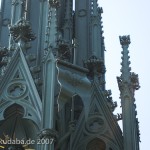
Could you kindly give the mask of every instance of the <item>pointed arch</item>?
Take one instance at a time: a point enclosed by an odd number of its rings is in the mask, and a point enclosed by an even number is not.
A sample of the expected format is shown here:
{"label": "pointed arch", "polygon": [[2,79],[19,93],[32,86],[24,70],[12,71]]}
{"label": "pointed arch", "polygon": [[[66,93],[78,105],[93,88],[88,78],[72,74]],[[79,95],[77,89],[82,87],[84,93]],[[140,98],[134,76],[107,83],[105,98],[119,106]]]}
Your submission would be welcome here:
{"label": "pointed arch", "polygon": [[104,141],[98,138],[96,138],[92,140],[87,144],[86,150],[106,150],[106,145]]}
{"label": "pointed arch", "polygon": [[[25,112],[24,108],[20,105],[16,104],[14,104],[5,109],[4,114],[4,120],[2,121],[0,121],[0,138],[4,138],[5,135],[7,135],[12,139],[17,139],[15,138],[22,140],[22,139],[26,140],[31,139],[35,140],[36,139],[36,135],[38,131],[38,128],[32,120],[27,119],[23,118]],[[35,146],[33,145],[32,145],[33,147]]]}
{"label": "pointed arch", "polygon": [[6,109],[4,112],[4,117],[5,119],[9,119],[10,117],[14,115],[18,116],[23,117],[24,112],[24,108],[21,106],[15,103],[15,104],[12,105],[7,108]]}
{"label": "pointed arch", "polygon": [[74,103],[74,119],[77,120],[78,120],[83,109],[84,105],[82,99],[79,95],[75,95],[74,97],[73,95]]}

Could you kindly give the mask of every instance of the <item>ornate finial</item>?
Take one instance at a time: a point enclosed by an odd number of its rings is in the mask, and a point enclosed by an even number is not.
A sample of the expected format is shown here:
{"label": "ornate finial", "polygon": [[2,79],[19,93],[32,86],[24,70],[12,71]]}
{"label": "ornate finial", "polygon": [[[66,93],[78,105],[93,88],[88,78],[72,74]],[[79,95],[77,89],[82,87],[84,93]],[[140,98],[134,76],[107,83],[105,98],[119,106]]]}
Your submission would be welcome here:
{"label": "ornate finial", "polygon": [[19,42],[17,41],[21,40],[25,42],[29,42],[35,39],[36,38],[34,34],[32,33],[31,24],[30,26],[29,21],[26,21],[23,17],[22,19],[18,21],[15,25],[12,25],[8,28],[10,28],[10,33],[13,37],[15,42]]}
{"label": "ornate finial", "polygon": [[122,46],[127,45],[127,46],[131,43],[130,40],[130,36],[128,35],[126,36],[119,36],[120,42],[120,43]]}
{"label": "ornate finial", "polygon": [[101,75],[105,73],[105,68],[104,61],[100,59],[99,59],[95,56],[91,56],[88,60],[84,61],[84,64],[85,68],[89,69],[89,72],[88,77],[91,79],[97,79],[98,78],[100,80]]}
{"label": "ornate finial", "polygon": [[68,43],[62,40],[60,40],[58,44],[58,58],[63,59],[61,60],[69,61],[71,57],[71,52],[70,47]]}
{"label": "ornate finial", "polygon": [[49,0],[49,3],[51,7],[59,7],[60,5],[59,1],[57,0]]}

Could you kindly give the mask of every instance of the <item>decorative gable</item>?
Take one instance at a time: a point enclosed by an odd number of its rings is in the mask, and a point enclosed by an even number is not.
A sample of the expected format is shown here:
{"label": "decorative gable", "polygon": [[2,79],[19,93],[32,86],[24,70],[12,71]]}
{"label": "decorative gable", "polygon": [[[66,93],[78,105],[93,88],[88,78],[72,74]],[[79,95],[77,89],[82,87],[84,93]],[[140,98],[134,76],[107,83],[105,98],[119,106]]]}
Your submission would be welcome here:
{"label": "decorative gable", "polygon": [[[107,147],[110,146],[117,150],[118,149],[122,149],[122,141],[123,143],[122,133],[115,119],[114,118],[112,113],[110,109],[107,104],[107,100],[103,92],[94,82],[91,88],[91,102],[87,120],[85,122],[84,117],[85,116],[81,116],[80,120],[79,120],[77,129],[76,130],[80,129],[80,131],[75,131],[75,132],[72,137],[75,144],[74,145],[73,149],[78,150],[82,149],[87,148],[88,143],[94,139],[97,138],[104,141],[105,142]],[[78,142],[79,143],[78,146],[76,146]],[[118,145],[117,147],[114,145]]]}
{"label": "decorative gable", "polygon": [[27,63],[24,56],[23,51],[18,49],[15,53],[11,60],[9,65],[5,73],[4,78],[3,77],[1,82],[0,89],[0,104],[1,102],[0,109],[1,111],[0,116],[0,120],[4,120],[4,113],[6,109],[7,108],[12,105],[15,104],[22,106],[24,110],[23,118],[29,119],[33,121],[38,125],[40,125],[41,121],[42,105],[41,100],[40,98],[30,71]]}

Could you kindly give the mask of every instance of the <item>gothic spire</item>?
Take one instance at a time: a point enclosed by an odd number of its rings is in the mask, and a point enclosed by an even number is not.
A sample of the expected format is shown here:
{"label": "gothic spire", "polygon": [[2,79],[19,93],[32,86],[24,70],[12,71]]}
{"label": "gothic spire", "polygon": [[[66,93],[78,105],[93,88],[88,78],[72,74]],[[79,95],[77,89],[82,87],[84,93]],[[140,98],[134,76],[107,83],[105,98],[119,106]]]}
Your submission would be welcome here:
{"label": "gothic spire", "polygon": [[120,42],[122,46],[123,49],[122,54],[122,61],[121,66],[122,64],[121,73],[121,77],[117,77],[119,89],[120,91],[120,95],[122,108],[123,126],[124,145],[124,150],[139,150],[139,131],[137,123],[136,112],[134,93],[135,90],[139,89],[138,75],[134,73],[130,73],[131,69],[129,66],[130,64],[128,52],[129,54],[129,52],[128,48],[130,43],[130,36],[120,36]]}

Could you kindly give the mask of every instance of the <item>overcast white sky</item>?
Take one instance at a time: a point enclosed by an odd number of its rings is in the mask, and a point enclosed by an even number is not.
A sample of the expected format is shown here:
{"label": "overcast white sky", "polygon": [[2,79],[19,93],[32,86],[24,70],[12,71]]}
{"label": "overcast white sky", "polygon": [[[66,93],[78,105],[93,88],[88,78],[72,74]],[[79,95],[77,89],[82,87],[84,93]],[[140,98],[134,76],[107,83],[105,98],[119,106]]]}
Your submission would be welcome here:
{"label": "overcast white sky", "polygon": [[[105,41],[106,53],[106,67],[107,71],[106,73],[107,89],[112,89],[113,100],[118,101],[119,107],[120,105],[119,93],[116,77],[120,75],[120,71],[121,65],[120,66],[121,58],[121,47],[118,36],[121,35],[128,35],[129,33],[131,39],[131,43],[129,48],[130,52],[130,57],[132,72],[139,74],[139,79],[141,88],[135,93],[136,102],[137,106],[138,116],[140,124],[141,137],[140,150],[145,150],[149,148],[149,142],[150,128],[149,124],[150,120],[150,115],[148,115],[150,110],[150,101],[148,93],[150,93],[149,89],[150,79],[150,75],[149,77],[150,71],[149,72],[150,64],[150,52],[149,48],[150,40],[150,0],[98,0],[101,7],[103,7],[103,21]],[[121,112],[118,108],[115,112]]]}

